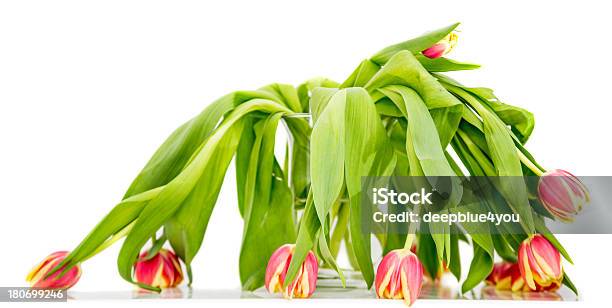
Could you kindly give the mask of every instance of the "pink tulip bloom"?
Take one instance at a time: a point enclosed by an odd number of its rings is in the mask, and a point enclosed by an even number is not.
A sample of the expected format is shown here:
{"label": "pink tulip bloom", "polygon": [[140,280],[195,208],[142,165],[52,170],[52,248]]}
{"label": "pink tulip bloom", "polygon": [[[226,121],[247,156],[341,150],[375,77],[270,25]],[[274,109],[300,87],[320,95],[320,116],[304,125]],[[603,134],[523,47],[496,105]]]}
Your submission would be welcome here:
{"label": "pink tulip bloom", "polygon": [[136,281],[140,283],[159,288],[172,288],[178,286],[183,280],[183,274],[179,259],[171,250],[162,249],[154,256],[147,260],[147,252],[143,252],[134,266],[134,276]]}
{"label": "pink tulip bloom", "polygon": [[574,218],[590,200],[588,189],[584,185],[579,179],[567,171],[557,169],[545,173],[540,179],[537,187],[539,198],[544,207],[555,217],[560,220],[566,222],[572,222]]}
{"label": "pink tulip bloom", "polygon": [[285,244],[277,249],[270,258],[266,269],[265,282],[266,289],[271,293],[281,292],[285,298],[306,298],[311,296],[315,290],[318,273],[318,262],[313,252],[309,251],[295,278],[287,287],[283,287],[291,259],[295,248],[295,244]]}
{"label": "pink tulip bloom", "polygon": [[450,33],[439,42],[424,50],[422,54],[426,57],[433,59],[439,58],[451,52],[457,43],[458,39],[458,35],[455,33]]}
{"label": "pink tulip bloom", "polygon": [[564,274],[561,262],[561,257],[559,252],[543,235],[537,234],[524,240],[519,247],[518,258],[518,262],[521,275],[529,289],[534,291],[545,290],[553,290],[560,287]]}
{"label": "pink tulip bloom", "polygon": [[417,256],[408,249],[398,249],[390,252],[383,258],[377,269],[375,280],[375,290],[378,298],[395,299],[403,299],[407,305],[411,305],[415,302],[419,295],[424,278],[423,267]]}
{"label": "pink tulip bloom", "polygon": [[29,283],[31,287],[49,289],[69,289],[77,283],[81,275],[81,269],[78,264],[62,274],[64,267],[63,267],[48,277],[48,273],[58,265],[68,256],[69,252],[65,251],[59,251],[51,254],[44,259],[44,260],[31,270],[26,279]]}

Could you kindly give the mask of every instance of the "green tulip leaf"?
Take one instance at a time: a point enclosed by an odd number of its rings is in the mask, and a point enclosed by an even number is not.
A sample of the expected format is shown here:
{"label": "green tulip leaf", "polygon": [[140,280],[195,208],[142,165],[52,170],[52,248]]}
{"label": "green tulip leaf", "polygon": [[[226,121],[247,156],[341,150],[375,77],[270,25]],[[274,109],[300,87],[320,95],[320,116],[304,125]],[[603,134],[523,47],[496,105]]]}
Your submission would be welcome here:
{"label": "green tulip leaf", "polygon": [[467,277],[463,283],[461,288],[461,292],[464,293],[471,290],[484,280],[491,272],[493,268],[493,256],[488,253],[477,244],[475,242],[473,245],[473,255],[471,263]]}
{"label": "green tulip leaf", "polygon": [[250,161],[245,183],[243,240],[240,255],[240,273],[243,290],[253,290],[261,287],[264,283],[266,265],[273,252],[282,245],[295,242],[296,233],[293,220],[293,209],[291,192],[287,184],[283,179],[282,171],[274,156],[274,146],[277,126],[282,114],[276,113],[257,123],[254,128],[256,138],[252,146]]}

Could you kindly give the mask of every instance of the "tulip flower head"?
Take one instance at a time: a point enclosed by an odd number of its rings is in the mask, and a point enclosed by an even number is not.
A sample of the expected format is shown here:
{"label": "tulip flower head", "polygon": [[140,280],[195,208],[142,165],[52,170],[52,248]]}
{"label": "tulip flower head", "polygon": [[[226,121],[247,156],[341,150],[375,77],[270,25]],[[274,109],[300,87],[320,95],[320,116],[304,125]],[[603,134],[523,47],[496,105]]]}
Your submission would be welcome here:
{"label": "tulip flower head", "polygon": [[79,265],[77,265],[65,272],[63,267],[51,275],[47,275],[68,256],[69,252],[65,251],[59,251],[51,254],[44,259],[44,260],[31,270],[26,279],[32,287],[48,289],[68,289],[75,285],[78,281],[81,275],[81,269]]}
{"label": "tulip flower head", "polygon": [[557,169],[545,173],[540,179],[537,186],[539,198],[544,207],[554,216],[558,219],[565,222],[572,222],[574,218],[590,200],[589,192],[585,185],[574,175],[564,170]]}
{"label": "tulip flower head", "polygon": [[179,259],[172,251],[164,249],[160,249],[158,253],[151,258],[147,258],[147,252],[143,252],[134,266],[134,277],[137,282],[159,288],[172,288],[178,286],[183,280],[183,274]]}
{"label": "tulip flower head", "polygon": [[495,263],[491,272],[487,278],[486,277],[485,281],[487,284],[497,286],[499,282],[503,280],[505,278],[507,270],[513,265],[510,263],[506,262],[503,262],[499,263]]}
{"label": "tulip flower head", "polygon": [[284,288],[285,279],[295,248],[295,244],[285,244],[277,249],[270,258],[266,269],[265,280],[265,287],[271,293],[282,292],[285,298],[306,298],[311,296],[315,290],[318,274],[318,262],[316,257],[312,251],[309,251],[304,261],[300,267],[294,280]]}
{"label": "tulip flower head", "polygon": [[439,42],[421,52],[425,57],[433,59],[439,58],[451,52],[456,45],[458,40],[458,35],[454,32],[450,33]]}
{"label": "tulip flower head", "polygon": [[[443,274],[450,272],[445,260],[444,261],[443,259],[438,268],[438,271],[435,273],[435,277],[431,277],[431,276],[425,269],[423,265],[423,268],[424,278],[426,283],[428,282],[439,283],[441,278],[442,278]],[[417,250],[417,246],[414,242],[411,246],[410,251],[416,255],[418,254]]]}
{"label": "tulip flower head", "polygon": [[392,251],[385,255],[378,267],[375,280],[375,290],[378,298],[397,299],[404,299],[405,303],[410,306],[418,298],[424,278],[423,267],[417,256],[408,249],[398,249]]}
{"label": "tulip flower head", "polygon": [[491,273],[486,279],[486,283],[493,286],[498,290],[523,291],[529,290],[524,281],[521,275],[518,263],[501,262],[495,264]]}
{"label": "tulip flower head", "polygon": [[563,270],[559,251],[542,235],[537,234],[531,236],[522,242],[519,247],[518,258],[518,262],[521,275],[529,289],[534,291],[547,290],[555,290],[560,287],[563,277]]}

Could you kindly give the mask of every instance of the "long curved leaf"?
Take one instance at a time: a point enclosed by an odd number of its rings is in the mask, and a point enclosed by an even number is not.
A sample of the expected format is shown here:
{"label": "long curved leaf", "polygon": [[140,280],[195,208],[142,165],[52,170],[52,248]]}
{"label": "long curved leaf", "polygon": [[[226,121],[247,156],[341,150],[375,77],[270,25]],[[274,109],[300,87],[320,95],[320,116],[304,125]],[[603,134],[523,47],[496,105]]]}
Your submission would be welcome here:
{"label": "long curved leaf", "polygon": [[488,253],[484,250],[477,244],[473,242],[473,256],[468,274],[466,279],[463,283],[461,287],[462,294],[472,289],[485,279],[491,272],[493,268],[493,256]]}
{"label": "long curved leaf", "polygon": [[464,112],[464,107],[459,100],[446,90],[442,84],[423,67],[411,52],[405,51],[400,51],[393,56],[389,61],[364,87],[376,98],[377,93],[377,89],[392,85],[402,85],[413,89],[424,102],[430,111],[438,132],[440,143],[444,149],[449,144],[457,129]]}
{"label": "long curved leaf", "polygon": [[313,198],[318,218],[321,224],[325,223],[325,219],[333,203],[337,200],[343,187],[344,175],[344,166],[345,148],[344,141],[345,131],[343,119],[347,93],[344,89],[334,94],[326,105],[314,124],[311,137],[311,143],[310,166],[312,183]]}
{"label": "long curved leaf", "polygon": [[363,206],[361,199],[361,185],[362,177],[368,175],[384,176],[390,175],[395,167],[396,160],[385,130],[375,106],[368,93],[362,88],[347,88],[347,93],[344,118],[346,134],[344,141],[345,147],[345,178],[350,205],[349,226],[354,252],[364,279],[369,287],[373,284],[374,275],[371,254],[370,239],[371,235],[364,232],[363,217],[368,217],[371,209]]}
{"label": "long curved leaf", "polygon": [[182,203],[172,218],[167,221],[164,226],[166,235],[171,245],[188,267],[197,253],[202,243],[205,232],[223,182],[227,168],[235,152],[243,130],[243,122],[240,122],[232,127],[214,148],[210,157],[202,173],[206,175],[199,178],[193,189]]}
{"label": "long curved leaf", "polygon": [[106,215],[68,256],[55,268],[48,274],[50,275],[65,266],[66,270],[90,257],[94,254],[100,251],[102,246],[113,237],[129,226],[134,222],[150,200],[156,197],[163,187],[159,187],[133,196],[125,199],[118,204]]}
{"label": "long curved leaf", "polygon": [[309,251],[313,249],[317,239],[317,234],[319,231],[321,226],[313,200],[312,189],[308,195],[303,214],[300,222],[298,235],[297,236],[295,249],[285,277],[284,286],[285,287],[294,280],[299,270]]}
{"label": "long curved leaf", "polygon": [[534,222],[532,214],[532,210],[529,203],[527,189],[524,181],[522,178],[523,173],[519,156],[515,143],[508,129],[502,121],[493,113],[489,107],[480,103],[477,98],[468,92],[458,87],[451,85],[446,86],[460,97],[475,110],[476,110],[482,119],[483,123],[483,130],[489,151],[489,155],[494,166],[496,174],[486,174],[489,176],[496,176],[503,177],[503,180],[498,183],[497,187],[506,200],[514,212],[520,214],[520,224],[526,233],[534,233]]}
{"label": "long curved leaf", "polygon": [[[215,149],[225,136],[244,115],[254,111],[279,112],[292,113],[287,108],[273,101],[262,99],[253,99],[248,102],[237,107],[200,148],[197,154],[190,158],[189,163],[180,174],[167,184],[155,199],[151,200],[146,209],[142,211],[139,219],[126,239],[121,249],[118,260],[118,267],[120,275],[127,281],[132,282],[131,272],[133,264],[143,246],[158,229],[172,217],[193,190],[210,161]],[[138,284],[142,287],[157,290],[157,288]]]}
{"label": "long curved leaf", "polygon": [[292,196],[287,183],[283,181],[282,171],[275,159],[274,155],[275,133],[282,114],[278,113],[271,115],[254,126],[256,138],[254,141],[245,185],[244,225],[243,238],[240,255],[240,275],[243,289],[252,290],[258,288],[264,284],[265,269],[269,258],[275,250],[281,245],[295,242],[295,229],[293,221],[293,211]]}

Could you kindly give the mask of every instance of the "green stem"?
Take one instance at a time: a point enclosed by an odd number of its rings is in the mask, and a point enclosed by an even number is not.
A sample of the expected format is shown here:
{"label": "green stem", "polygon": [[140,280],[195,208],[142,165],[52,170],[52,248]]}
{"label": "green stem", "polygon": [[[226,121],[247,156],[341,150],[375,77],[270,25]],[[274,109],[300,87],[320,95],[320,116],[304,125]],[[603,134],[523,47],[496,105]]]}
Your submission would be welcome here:
{"label": "green stem", "polygon": [[[414,241],[416,235],[416,231],[417,223],[415,222],[411,222],[409,228],[407,237],[404,245],[404,249],[409,249],[411,248]],[[417,214],[419,211],[419,206],[415,205],[414,210]]]}
{"label": "green stem", "polygon": [[330,241],[330,250],[334,258],[337,258],[340,249],[340,245],[348,226],[349,216],[349,204],[341,201],[339,211],[336,222],[336,225],[332,233]]}
{"label": "green stem", "polygon": [[349,262],[351,266],[354,270],[359,270],[359,267],[357,259],[354,252],[352,242],[350,238],[350,233],[346,232],[344,236],[344,239],[346,247],[346,252],[348,256]]}
{"label": "green stem", "polygon": [[85,261],[99,253],[112,245],[117,241],[123,237],[128,233],[129,233],[137,220],[132,221],[132,222],[115,234],[101,245],[96,248],[93,252],[86,257],[81,260],[80,263],[84,262]]}
{"label": "green stem", "polygon": [[407,235],[406,240],[404,245],[404,249],[409,249],[411,248],[415,238],[415,235],[414,230]]}
{"label": "green stem", "polygon": [[538,176],[541,176],[545,173],[539,168],[527,157],[518,149],[517,148],[517,152],[521,162],[529,169],[533,172]]}
{"label": "green stem", "polygon": [[489,176],[493,176],[497,175],[494,165],[491,163],[489,159],[471,139],[466,133],[461,130],[456,131],[462,140],[473,158],[477,161],[479,166],[483,169],[485,175]]}

